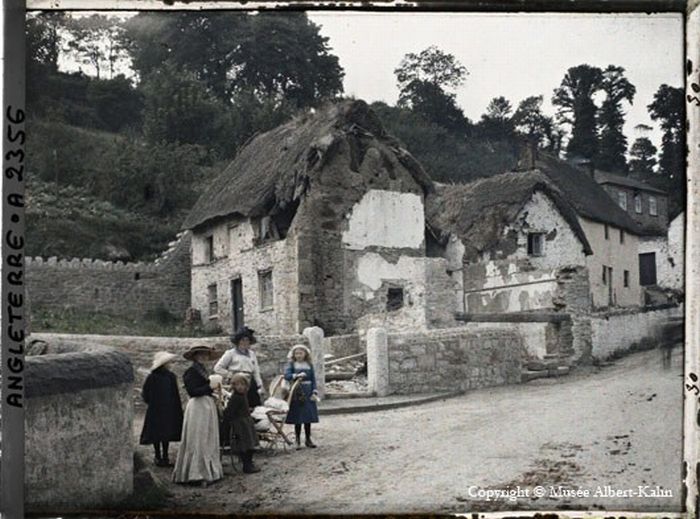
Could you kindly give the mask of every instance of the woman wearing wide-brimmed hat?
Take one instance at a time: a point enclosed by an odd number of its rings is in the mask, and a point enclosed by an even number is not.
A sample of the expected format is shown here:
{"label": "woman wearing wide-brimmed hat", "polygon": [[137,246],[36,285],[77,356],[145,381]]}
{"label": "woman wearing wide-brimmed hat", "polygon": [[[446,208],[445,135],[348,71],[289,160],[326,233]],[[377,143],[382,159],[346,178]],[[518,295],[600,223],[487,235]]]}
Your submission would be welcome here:
{"label": "woman wearing wide-brimmed hat", "polygon": [[169,442],[180,441],[183,419],[183,412],[175,374],[168,369],[170,363],[178,356],[165,351],[159,351],[155,355],[148,375],[144,383],[141,396],[147,405],[147,409],[140,439],[142,445],[153,444],[155,453],[154,463],[158,466],[172,466],[169,457]]}
{"label": "woman wearing wide-brimmed hat", "polygon": [[249,380],[249,388],[247,396],[250,407],[254,408],[261,405],[261,395],[264,394],[263,383],[257,358],[255,353],[249,347],[257,342],[253,330],[243,325],[230,339],[234,347],[226,351],[214,367],[214,372],[223,376],[231,376],[237,373],[241,373],[247,376]]}
{"label": "woman wearing wide-brimmed hat", "polygon": [[192,347],[182,355],[194,363],[186,370],[183,376],[186,391],[190,397],[185,410],[181,442],[173,474],[173,480],[178,483],[200,482],[204,486],[223,477],[223,472],[219,451],[219,423],[216,399],[214,395],[215,382],[210,380],[210,376],[203,362],[214,359],[215,351],[211,347],[201,345]]}

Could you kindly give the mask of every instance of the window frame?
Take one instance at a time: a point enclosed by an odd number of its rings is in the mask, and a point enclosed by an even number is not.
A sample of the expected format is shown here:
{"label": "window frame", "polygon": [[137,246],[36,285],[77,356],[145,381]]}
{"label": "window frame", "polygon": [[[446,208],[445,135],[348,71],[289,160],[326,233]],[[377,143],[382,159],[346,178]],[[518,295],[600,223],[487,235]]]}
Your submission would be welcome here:
{"label": "window frame", "polygon": [[214,234],[210,234],[204,237],[204,241],[205,263],[211,263],[215,260],[214,245]]}
{"label": "window frame", "polygon": [[[274,290],[273,271],[272,267],[267,269],[258,270],[258,281],[259,307],[260,311],[269,311],[274,309]],[[266,304],[265,296],[267,292],[266,287],[266,279],[269,279],[269,304]]]}
{"label": "window frame", "polygon": [[642,195],[638,193],[637,192],[634,196],[634,200],[635,212],[638,214],[643,214],[643,202]]}
{"label": "window frame", "polygon": [[[545,254],[545,232],[528,232],[527,237],[527,255],[533,257],[543,257]],[[536,251],[536,244],[540,245],[539,246],[539,251]]]}
{"label": "window frame", "polygon": [[[218,309],[219,311],[218,302],[218,283],[214,283],[207,286],[207,301],[208,315],[209,319],[218,319]],[[214,311],[211,310],[214,309]]]}
{"label": "window frame", "polygon": [[625,234],[623,229],[619,229],[619,242],[620,244],[624,244],[625,242]]}
{"label": "window frame", "polygon": [[629,288],[630,284],[630,271],[628,270],[623,270],[623,285],[625,288]]}
{"label": "window frame", "polygon": [[[406,294],[403,287],[389,287],[387,291],[386,312],[392,312],[397,311],[401,309],[405,306],[405,298]],[[396,294],[400,293],[401,297],[400,304],[397,303],[398,297],[392,297],[392,293],[396,295]]]}
{"label": "window frame", "polygon": [[604,236],[605,240],[609,240],[609,226],[608,224],[604,224]]}
{"label": "window frame", "polygon": [[649,195],[649,215],[652,216],[657,217],[658,215],[658,202],[656,196]]}
{"label": "window frame", "polygon": [[628,209],[628,196],[626,191],[619,190],[617,194],[618,194],[618,205],[625,211],[629,210]]}

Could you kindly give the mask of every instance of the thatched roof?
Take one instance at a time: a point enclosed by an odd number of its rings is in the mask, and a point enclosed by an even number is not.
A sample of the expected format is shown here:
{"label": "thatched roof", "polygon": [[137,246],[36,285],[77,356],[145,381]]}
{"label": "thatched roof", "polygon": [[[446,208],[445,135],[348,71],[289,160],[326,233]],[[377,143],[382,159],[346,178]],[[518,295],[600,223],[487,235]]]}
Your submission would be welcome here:
{"label": "thatched roof", "polygon": [[454,234],[462,240],[467,249],[467,256],[497,249],[504,239],[504,228],[515,221],[516,217],[531,198],[535,192],[541,192],[550,198],[581,243],[584,254],[592,254],[592,250],[573,208],[545,175],[537,171],[506,173],[478,180],[468,184],[454,185],[437,185],[435,193],[428,196],[426,207],[428,221],[431,227]]}
{"label": "thatched roof", "polygon": [[542,153],[536,163],[536,169],[544,173],[559,190],[573,207],[579,215],[594,221],[623,229],[633,234],[639,235],[644,234],[637,223],[623,210],[619,206],[588,172],[579,169],[555,157]]}
{"label": "thatched roof", "polygon": [[183,224],[183,228],[190,229],[201,226],[219,218],[237,214],[247,217],[251,217],[277,213],[302,196],[314,178],[319,175],[328,161],[339,148],[338,144],[343,139],[356,137],[377,139],[391,151],[426,193],[432,190],[432,182],[417,161],[392,138],[386,134],[376,114],[362,101],[344,101],[339,103],[329,104],[314,113],[308,113],[274,129],[255,137],[241,149],[235,158],[201,196]]}

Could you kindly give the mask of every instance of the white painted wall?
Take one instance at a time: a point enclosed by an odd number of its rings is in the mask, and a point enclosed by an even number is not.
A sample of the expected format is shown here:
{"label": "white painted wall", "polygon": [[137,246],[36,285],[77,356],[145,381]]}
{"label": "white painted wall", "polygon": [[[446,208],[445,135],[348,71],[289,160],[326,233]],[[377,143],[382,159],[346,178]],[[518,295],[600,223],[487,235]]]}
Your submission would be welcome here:
{"label": "white painted wall", "polygon": [[423,201],[420,196],[415,194],[381,190],[369,190],[358,203],[354,205],[348,219],[348,227],[342,236],[344,247],[354,250],[362,250],[372,246],[391,248],[421,248],[424,241],[425,225]]}
{"label": "white painted wall", "polygon": [[[597,307],[608,307],[608,285],[603,283],[602,272],[603,264],[613,268],[613,293],[614,303],[618,306],[635,306],[643,304],[642,293],[639,283],[639,237],[624,231],[624,243],[620,243],[619,228],[609,225],[609,238],[605,240],[605,225],[585,218],[579,219],[594,253],[586,258],[586,266],[588,267],[593,305]],[[624,269],[630,272],[629,287],[624,287],[623,276]]]}
{"label": "white painted wall", "polygon": [[655,252],[656,256],[657,276],[657,284],[664,288],[679,290],[684,290],[685,282],[684,270],[685,236],[685,216],[682,212],[670,223],[667,236],[661,237],[645,238],[640,240],[639,253]]}
{"label": "white painted wall", "polygon": [[615,350],[628,350],[633,343],[638,343],[645,338],[655,339],[660,327],[671,318],[683,316],[683,305],[677,307],[645,312],[627,313],[602,317],[591,316],[591,331],[592,355],[599,359],[604,359],[610,356]]}

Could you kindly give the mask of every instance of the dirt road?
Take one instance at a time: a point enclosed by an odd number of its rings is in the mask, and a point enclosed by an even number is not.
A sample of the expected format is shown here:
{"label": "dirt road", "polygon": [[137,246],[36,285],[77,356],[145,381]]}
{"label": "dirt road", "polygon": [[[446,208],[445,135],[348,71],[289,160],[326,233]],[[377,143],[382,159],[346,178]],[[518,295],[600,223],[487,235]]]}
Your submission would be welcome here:
{"label": "dirt road", "polygon": [[[225,463],[226,478],[206,489],[172,485],[173,500],[168,509],[220,512],[347,513],[431,511],[452,512],[481,510],[594,508],[610,510],[680,510],[682,423],[682,351],[675,350],[671,370],[662,369],[658,350],[631,355],[606,368],[591,368],[588,372],[520,385],[473,391],[459,398],[414,407],[381,412],[323,417],[314,434],[320,448],[257,456],[262,472],[252,475],[235,474]],[[485,490],[509,489],[530,494],[515,500],[486,501]],[[550,497],[552,487],[577,490],[582,497]],[[535,485],[545,488],[545,498],[533,497]],[[156,469],[166,479],[169,469]],[[622,492],[619,497],[609,497],[610,492]],[[671,495],[650,497],[651,492]]]}

